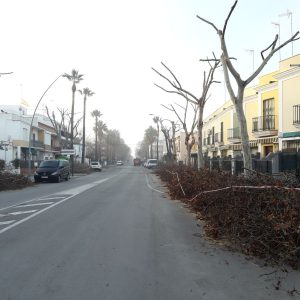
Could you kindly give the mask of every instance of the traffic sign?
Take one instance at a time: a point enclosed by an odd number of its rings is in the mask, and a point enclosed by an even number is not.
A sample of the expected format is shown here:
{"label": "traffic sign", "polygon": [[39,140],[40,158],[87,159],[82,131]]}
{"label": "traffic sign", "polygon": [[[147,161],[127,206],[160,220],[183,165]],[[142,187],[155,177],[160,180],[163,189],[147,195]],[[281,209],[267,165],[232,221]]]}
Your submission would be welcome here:
{"label": "traffic sign", "polygon": [[75,149],[62,149],[61,152],[62,155],[75,155]]}

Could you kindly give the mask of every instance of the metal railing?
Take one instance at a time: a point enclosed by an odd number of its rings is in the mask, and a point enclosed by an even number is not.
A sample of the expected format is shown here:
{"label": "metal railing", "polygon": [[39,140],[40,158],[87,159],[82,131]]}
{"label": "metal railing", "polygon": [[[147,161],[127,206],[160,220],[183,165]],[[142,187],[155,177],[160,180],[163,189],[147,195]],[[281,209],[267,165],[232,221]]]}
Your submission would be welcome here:
{"label": "metal railing", "polygon": [[31,140],[31,146],[33,147],[44,148],[45,144],[43,142],[36,140]]}
{"label": "metal railing", "polygon": [[214,137],[214,141],[215,143],[219,143],[223,142],[223,133],[221,132],[219,133],[215,133]]}
{"label": "metal railing", "polygon": [[300,124],[300,105],[294,105],[293,108],[293,124]]}
{"label": "metal railing", "polygon": [[238,127],[234,127],[236,128],[231,128],[227,129],[228,139],[240,139],[241,137],[240,128]]}
{"label": "metal railing", "polygon": [[258,117],[252,119],[252,132],[262,131],[271,130],[277,130],[276,125],[277,116],[275,115],[268,115],[264,116]]}

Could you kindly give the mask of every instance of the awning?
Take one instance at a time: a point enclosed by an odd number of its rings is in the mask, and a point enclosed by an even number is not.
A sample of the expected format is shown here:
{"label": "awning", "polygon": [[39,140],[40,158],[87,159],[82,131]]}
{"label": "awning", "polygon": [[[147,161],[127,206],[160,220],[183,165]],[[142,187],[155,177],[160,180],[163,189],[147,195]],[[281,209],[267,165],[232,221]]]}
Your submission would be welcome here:
{"label": "awning", "polygon": [[[29,152],[29,148],[27,147],[21,147],[21,152],[25,154],[28,154]],[[31,155],[37,155],[37,150],[35,148],[31,148]]]}

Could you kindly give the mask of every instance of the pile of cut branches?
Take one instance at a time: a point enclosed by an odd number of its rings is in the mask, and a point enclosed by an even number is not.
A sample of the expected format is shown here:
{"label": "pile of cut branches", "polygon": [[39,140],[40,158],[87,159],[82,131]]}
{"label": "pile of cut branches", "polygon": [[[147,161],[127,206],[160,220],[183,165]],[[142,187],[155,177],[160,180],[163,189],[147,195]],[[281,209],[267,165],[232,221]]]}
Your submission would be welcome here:
{"label": "pile of cut branches", "polygon": [[191,206],[205,223],[204,228],[207,235],[213,238],[224,239],[230,242],[232,246],[247,254],[254,255],[264,259],[268,262],[278,264],[286,263],[295,268],[300,267],[300,196],[299,181],[291,180],[291,176],[284,176],[282,181],[264,174],[252,173],[248,178],[233,176],[229,173],[205,170],[198,171],[184,166],[163,166],[156,171],[160,177],[167,185],[171,198],[180,199]]}
{"label": "pile of cut branches", "polygon": [[15,174],[8,172],[0,172],[0,191],[9,190],[21,189],[22,188],[33,185],[33,183],[29,178],[22,175]]}

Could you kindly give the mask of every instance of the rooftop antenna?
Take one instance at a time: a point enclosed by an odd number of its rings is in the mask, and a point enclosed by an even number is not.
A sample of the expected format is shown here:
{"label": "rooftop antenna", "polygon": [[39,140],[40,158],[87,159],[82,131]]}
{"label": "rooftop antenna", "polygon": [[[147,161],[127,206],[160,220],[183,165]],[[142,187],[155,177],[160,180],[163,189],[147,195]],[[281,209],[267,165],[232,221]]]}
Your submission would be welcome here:
{"label": "rooftop antenna", "polygon": [[[293,35],[293,26],[292,13],[291,11],[287,9],[288,10],[284,13],[279,14],[278,17],[283,17],[285,16],[291,19],[290,21],[291,35],[292,37]],[[293,55],[293,41],[291,42],[292,52],[292,57]]]}
{"label": "rooftop antenna", "polygon": [[251,53],[252,57],[252,71],[254,74],[254,49],[245,49],[246,52]]}
{"label": "rooftop antenna", "polygon": [[[273,23],[273,25],[278,27],[278,36],[279,46],[281,44],[280,41],[280,23],[278,22],[271,22],[272,25]],[[278,52],[279,52],[279,59],[281,62],[281,53],[280,48]]]}

